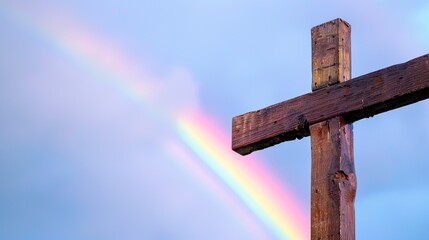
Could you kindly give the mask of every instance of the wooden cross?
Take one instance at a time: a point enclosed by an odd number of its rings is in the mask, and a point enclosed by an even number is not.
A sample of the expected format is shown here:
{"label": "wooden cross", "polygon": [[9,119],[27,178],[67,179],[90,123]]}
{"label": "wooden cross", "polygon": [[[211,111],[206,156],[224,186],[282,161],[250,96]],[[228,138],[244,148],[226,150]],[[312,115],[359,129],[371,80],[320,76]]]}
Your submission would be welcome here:
{"label": "wooden cross", "polygon": [[311,136],[312,163],[311,180],[311,239],[315,240],[332,239],[355,239],[355,227],[354,204],[356,189],[356,177],[354,167],[352,122],[429,98],[429,55],[425,55],[403,63],[386,68],[349,80],[351,76],[351,26],[341,18],[313,27],[312,32],[312,92],[262,109],[234,117],[232,127],[232,149],[243,155],[272,146],[281,142]]}

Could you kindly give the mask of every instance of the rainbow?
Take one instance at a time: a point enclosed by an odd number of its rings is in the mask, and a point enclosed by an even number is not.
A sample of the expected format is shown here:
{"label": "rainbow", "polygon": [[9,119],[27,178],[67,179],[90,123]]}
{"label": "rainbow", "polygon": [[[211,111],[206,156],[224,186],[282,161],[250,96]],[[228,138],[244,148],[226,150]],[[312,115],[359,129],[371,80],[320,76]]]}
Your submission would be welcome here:
{"label": "rainbow", "polygon": [[65,55],[96,75],[99,80],[112,85],[121,94],[132,101],[140,104],[149,116],[161,120],[175,135],[165,141],[167,147],[183,164],[188,170],[202,181],[205,186],[212,190],[228,203],[262,239],[309,239],[309,221],[307,212],[290,190],[275,177],[275,173],[263,164],[263,160],[250,157],[242,157],[230,150],[230,140],[223,129],[217,125],[213,117],[196,107],[171,111],[159,110],[156,95],[160,88],[156,83],[156,77],[136,69],[140,69],[114,46],[105,40],[93,35],[93,31],[86,30],[74,21],[67,21],[70,26],[66,29],[32,19],[29,14],[23,14],[15,9],[5,7],[0,5],[0,14],[8,15],[20,23],[28,27],[58,49]]}
{"label": "rainbow", "polygon": [[286,189],[285,185],[275,178],[273,173],[266,167],[262,165],[263,160],[250,157],[242,157],[228,149],[225,145],[230,141],[219,127],[205,114],[200,111],[188,112],[179,118],[178,128],[181,138],[210,169],[222,180],[261,221],[273,232],[277,239],[309,239],[307,225],[307,215],[296,199],[291,195],[286,193]]}

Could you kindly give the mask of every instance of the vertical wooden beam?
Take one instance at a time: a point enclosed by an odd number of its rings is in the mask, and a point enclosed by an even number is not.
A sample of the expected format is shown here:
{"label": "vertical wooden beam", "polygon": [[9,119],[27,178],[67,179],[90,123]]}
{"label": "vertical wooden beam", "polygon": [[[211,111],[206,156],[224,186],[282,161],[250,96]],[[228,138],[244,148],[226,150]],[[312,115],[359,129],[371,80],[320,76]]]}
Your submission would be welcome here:
{"label": "vertical wooden beam", "polygon": [[[354,169],[353,148],[353,137],[352,124],[347,123],[341,116],[317,124],[311,125],[310,129],[312,153],[311,200],[311,240],[317,240],[328,239],[355,240],[355,233],[354,201],[356,190],[356,178]],[[312,28],[312,91],[351,79],[351,26],[340,18]]]}
{"label": "vertical wooden beam", "polygon": [[318,89],[326,87],[326,86],[349,80],[351,77],[351,27],[348,23],[341,19],[337,19],[332,21],[331,21],[312,28],[311,32],[312,36],[312,90],[314,91]]}

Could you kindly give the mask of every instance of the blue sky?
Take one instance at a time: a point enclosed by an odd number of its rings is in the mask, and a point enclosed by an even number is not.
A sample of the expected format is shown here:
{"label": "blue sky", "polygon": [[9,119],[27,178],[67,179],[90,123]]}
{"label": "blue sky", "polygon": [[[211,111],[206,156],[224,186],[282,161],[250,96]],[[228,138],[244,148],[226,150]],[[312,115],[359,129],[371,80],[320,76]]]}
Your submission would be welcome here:
{"label": "blue sky", "polygon": [[[15,1],[1,0],[0,5],[0,114],[0,239],[259,239],[256,230],[243,223],[243,217],[206,185],[196,174],[181,163],[178,156],[165,149],[165,139],[180,142],[171,124],[183,109],[196,108],[211,116],[229,137],[232,116],[264,107],[311,91],[311,54],[310,29],[319,24],[340,17],[352,24],[352,76],[357,76],[429,53],[429,4],[425,1],[298,1],[213,1],[96,1]],[[425,176],[429,171],[429,104],[428,100],[354,123],[355,145],[355,159],[358,187],[356,202],[356,239],[426,239],[429,193],[429,179]],[[287,142],[253,154],[265,163],[309,211],[310,205],[310,154],[309,137],[299,141]],[[72,39],[85,39],[91,54],[83,56],[76,53],[63,42]],[[125,75],[133,85],[144,93],[142,97],[120,83]],[[91,57],[106,60],[106,66],[118,67],[112,70],[95,64]],[[230,148],[230,142],[224,142],[225,148]],[[269,229],[263,228],[272,239]]]}

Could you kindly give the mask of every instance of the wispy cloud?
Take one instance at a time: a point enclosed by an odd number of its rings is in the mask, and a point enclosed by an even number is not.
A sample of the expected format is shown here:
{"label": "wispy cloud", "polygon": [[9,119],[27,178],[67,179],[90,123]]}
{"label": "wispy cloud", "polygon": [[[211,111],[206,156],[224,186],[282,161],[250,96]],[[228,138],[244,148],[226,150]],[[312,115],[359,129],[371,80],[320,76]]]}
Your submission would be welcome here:
{"label": "wispy cloud", "polygon": [[[265,235],[254,221],[259,217],[259,224],[265,224],[264,231],[279,231],[279,236],[304,237],[305,220],[302,210],[296,203],[284,207],[279,203],[286,198],[290,204],[294,202],[292,192],[282,193],[278,185],[275,191],[268,191],[264,185],[270,174],[257,175],[264,168],[246,169],[245,165],[231,169],[226,161],[236,161],[229,149],[229,141],[216,135],[222,129],[208,126],[209,117],[199,109],[198,86],[189,70],[181,67],[173,67],[165,72],[155,74],[144,68],[145,64],[138,59],[134,59],[115,42],[67,15],[56,14],[53,22],[50,13],[29,11],[25,14],[9,8],[11,16],[32,33],[38,35],[43,43],[35,43],[32,47],[43,53],[36,64],[22,66],[28,74],[18,75],[13,71],[6,71],[5,75],[17,81],[4,83],[3,91],[17,92],[7,96],[15,102],[7,101],[7,108],[17,110],[2,121],[11,123],[2,141],[13,135],[20,129],[25,129],[13,143],[14,149],[5,151],[14,156],[28,144],[28,154],[20,159],[21,163],[37,162],[42,165],[33,181],[36,191],[43,191],[44,184],[53,185],[56,179],[69,185],[72,197],[62,200],[65,205],[72,205],[78,209],[75,216],[77,220],[85,215],[84,232],[93,237],[113,236],[126,234],[130,240],[140,235],[140,226],[151,226],[144,231],[151,238],[169,238],[176,237],[206,239],[208,235],[220,240],[228,237],[249,239],[253,235]],[[192,149],[178,132],[180,116],[190,132],[198,127],[199,135],[191,139],[212,153],[222,152],[223,156],[208,156],[221,168],[229,174],[229,178],[243,176],[254,181],[256,186],[246,186],[247,181],[228,181],[216,171],[210,172],[219,185],[207,184],[214,192],[221,185],[232,197],[229,203],[238,207],[245,202],[254,202],[245,194],[238,194],[233,191],[250,192],[254,198],[262,199],[255,202],[253,208],[244,205],[239,208],[222,204],[217,197],[208,197],[200,193],[203,186],[193,184],[189,174],[196,169],[177,162],[188,156],[183,154],[176,156],[169,144],[173,141]],[[42,170],[51,167],[55,161],[61,161],[58,171],[69,171],[66,176],[54,175],[49,182],[40,182],[40,175],[53,173]],[[201,156],[194,154],[191,159],[202,166],[208,175],[209,169]],[[32,203],[30,215],[37,207],[49,207],[41,203]],[[27,56],[17,45],[15,50],[22,57]],[[24,115],[24,120],[20,122],[13,121],[19,115]],[[200,117],[194,118],[186,113],[196,112]],[[205,215],[211,215],[213,219],[198,215],[203,210]],[[294,213],[301,221],[291,221]],[[243,217],[251,219],[245,223],[241,223]],[[276,183],[271,175],[269,185]],[[53,152],[62,153],[59,158]],[[14,190],[23,193],[25,189]],[[53,208],[53,214],[60,214]],[[282,210],[283,217],[277,210]],[[221,226],[221,233],[216,226]],[[236,232],[237,227],[243,230]]]}

